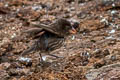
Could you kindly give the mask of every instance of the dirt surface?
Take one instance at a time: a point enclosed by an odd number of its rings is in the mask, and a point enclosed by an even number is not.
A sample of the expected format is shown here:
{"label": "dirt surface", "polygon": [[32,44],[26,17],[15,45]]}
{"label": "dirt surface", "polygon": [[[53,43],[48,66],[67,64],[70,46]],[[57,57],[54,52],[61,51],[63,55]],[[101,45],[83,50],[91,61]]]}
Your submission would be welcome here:
{"label": "dirt surface", "polygon": [[[75,2],[74,0],[0,0],[0,80],[102,80],[120,80],[120,45],[120,0],[79,0]],[[33,40],[27,36],[24,32],[25,30],[29,29],[34,26],[31,25],[32,23],[37,24],[43,23],[44,24],[49,24],[53,22],[55,20],[61,18],[61,17],[69,20],[72,22],[76,22],[76,21],[80,23],[79,28],[77,34],[73,35],[70,35],[67,39],[64,46],[59,49],[58,49],[50,53],[63,57],[57,59],[43,54],[43,58],[45,61],[42,65],[39,61],[38,53],[36,52],[26,55],[25,58],[24,58],[20,56],[23,51],[31,46],[33,42]]]}

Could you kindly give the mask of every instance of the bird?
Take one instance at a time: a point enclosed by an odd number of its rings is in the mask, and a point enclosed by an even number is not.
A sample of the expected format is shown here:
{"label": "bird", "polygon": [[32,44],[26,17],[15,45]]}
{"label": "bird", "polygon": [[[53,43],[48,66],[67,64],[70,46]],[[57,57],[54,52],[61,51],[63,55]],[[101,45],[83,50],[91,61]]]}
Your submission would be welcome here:
{"label": "bird", "polygon": [[48,25],[40,24],[35,24],[33,25],[37,27],[30,29],[29,29],[25,31],[25,33],[29,33],[32,37],[33,35],[33,39],[37,39],[36,40],[31,47],[26,50],[22,52],[22,56],[23,56],[33,51],[38,51],[40,56],[40,61],[43,61],[42,56],[41,54],[43,53],[47,55],[53,56],[59,58],[58,56],[51,54],[50,53],[50,52],[60,48],[64,43],[67,36],[71,34],[76,34],[77,30],[76,32],[76,28],[75,30],[76,26],[75,27],[75,28],[71,25],[70,21],[67,20],[63,18],[59,18],[61,19],[58,19],[54,22]]}

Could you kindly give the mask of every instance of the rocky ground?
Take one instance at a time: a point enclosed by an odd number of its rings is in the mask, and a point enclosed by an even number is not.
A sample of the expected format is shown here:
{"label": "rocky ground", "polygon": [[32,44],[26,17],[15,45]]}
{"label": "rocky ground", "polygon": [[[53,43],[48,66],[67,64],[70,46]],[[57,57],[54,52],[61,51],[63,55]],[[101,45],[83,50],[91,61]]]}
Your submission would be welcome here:
{"label": "rocky ground", "polygon": [[[78,2],[73,0],[0,0],[0,80],[120,80],[120,24],[120,0],[78,0]],[[24,35],[24,30],[30,29],[32,25],[31,26],[32,23],[39,24],[39,23],[48,24],[52,23],[55,20],[62,17],[65,18],[71,21],[71,22],[75,22],[76,21],[80,23],[78,31],[78,33],[74,35],[69,36],[66,41],[64,46],[51,53],[52,54],[56,54],[56,55],[64,57],[65,58],[61,58],[57,59],[49,56],[44,55],[43,58],[45,61],[44,65],[40,64],[39,61],[37,52],[32,53],[25,56],[25,58],[21,58],[20,56],[21,52],[22,52],[29,47],[33,42],[33,40],[29,38],[25,33]]]}

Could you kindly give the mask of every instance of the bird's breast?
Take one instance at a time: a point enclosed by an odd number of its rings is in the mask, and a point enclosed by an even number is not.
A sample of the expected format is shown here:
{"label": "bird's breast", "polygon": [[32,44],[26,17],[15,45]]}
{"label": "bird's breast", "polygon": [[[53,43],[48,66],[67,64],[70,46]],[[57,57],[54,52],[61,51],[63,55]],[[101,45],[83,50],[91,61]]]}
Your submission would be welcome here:
{"label": "bird's breast", "polygon": [[54,37],[46,37],[44,41],[44,45],[46,49],[46,51],[51,51],[59,48],[63,45],[64,41],[64,38],[57,37],[53,36]]}
{"label": "bird's breast", "polygon": [[39,44],[38,45],[40,50],[43,51],[52,51],[59,48],[63,45],[65,39],[62,37],[58,37],[53,35],[47,34],[48,35],[44,35],[39,38],[38,42]]}

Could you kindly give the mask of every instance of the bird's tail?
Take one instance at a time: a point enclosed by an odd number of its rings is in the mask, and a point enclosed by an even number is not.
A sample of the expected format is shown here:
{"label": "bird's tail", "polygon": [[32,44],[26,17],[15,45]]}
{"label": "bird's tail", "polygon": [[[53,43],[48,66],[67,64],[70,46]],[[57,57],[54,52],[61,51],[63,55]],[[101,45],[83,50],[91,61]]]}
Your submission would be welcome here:
{"label": "bird's tail", "polygon": [[24,56],[32,51],[36,50],[35,49],[35,46],[33,44],[31,47],[21,53],[21,56]]}

